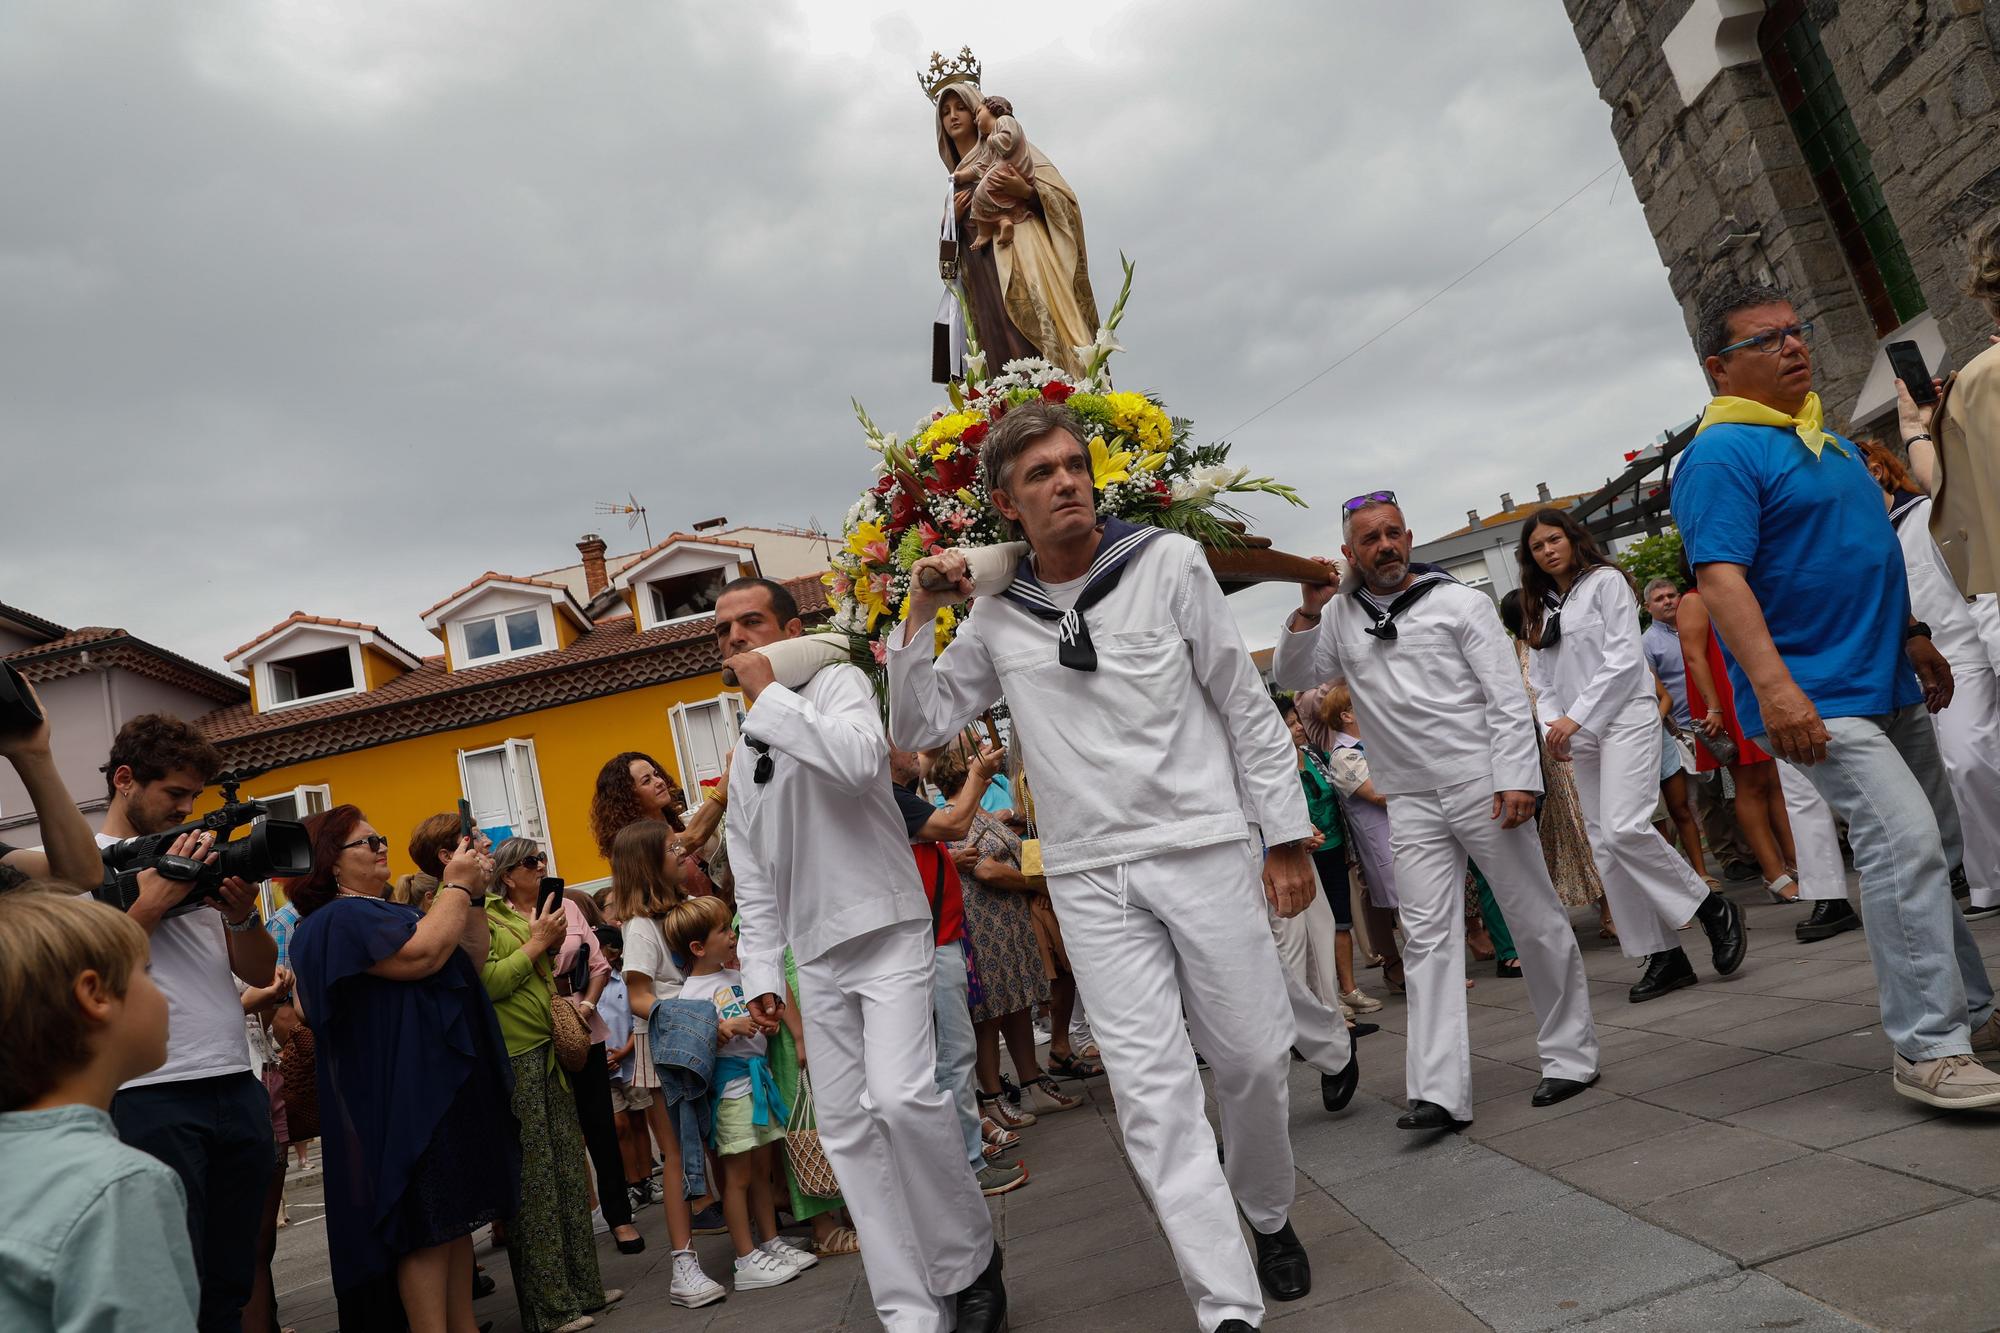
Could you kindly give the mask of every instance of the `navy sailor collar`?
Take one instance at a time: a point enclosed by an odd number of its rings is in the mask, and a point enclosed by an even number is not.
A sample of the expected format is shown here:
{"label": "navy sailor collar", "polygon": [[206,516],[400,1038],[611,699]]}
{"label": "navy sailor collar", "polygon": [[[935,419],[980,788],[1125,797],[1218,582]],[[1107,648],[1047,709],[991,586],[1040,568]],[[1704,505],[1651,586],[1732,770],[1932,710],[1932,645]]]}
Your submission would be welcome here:
{"label": "navy sailor collar", "polygon": [[1357,603],[1369,616],[1372,623],[1364,628],[1364,632],[1380,640],[1395,640],[1398,636],[1395,619],[1441,584],[1460,582],[1442,567],[1418,561],[1410,566],[1414,580],[1386,602],[1362,586],[1357,586],[1352,595]]}
{"label": "navy sailor collar", "polygon": [[1138,526],[1107,515],[1102,522],[1102,536],[1073,607],[1066,610],[1055,602],[1036,573],[1031,552],[1020,558],[1013,583],[999,595],[1042,620],[1058,622],[1058,662],[1077,671],[1096,671],[1097,657],[1082,613],[1115,589],[1128,563],[1163,530]]}

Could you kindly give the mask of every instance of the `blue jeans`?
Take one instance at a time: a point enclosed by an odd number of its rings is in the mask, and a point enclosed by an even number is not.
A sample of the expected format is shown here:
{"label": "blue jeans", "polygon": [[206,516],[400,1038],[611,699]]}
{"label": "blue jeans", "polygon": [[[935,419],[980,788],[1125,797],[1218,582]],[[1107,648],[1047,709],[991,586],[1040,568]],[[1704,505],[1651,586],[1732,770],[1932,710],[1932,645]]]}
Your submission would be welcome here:
{"label": "blue jeans", "polygon": [[1879,991],[1883,1031],[1897,1052],[1912,1062],[1970,1053],[1970,1030],[1984,1023],[1993,1010],[1994,994],[1978,948],[1951,894],[1950,869],[1961,860],[1960,824],[1928,714],[1920,704],[1887,715],[1823,719],[1829,735],[1827,760],[1801,769],[1835,813],[1848,824],[1860,885],[1861,909]]}
{"label": "blue jeans", "polygon": [[937,1062],[935,1077],[938,1088],[951,1097],[958,1114],[969,1163],[975,1173],[986,1164],[975,1096],[976,1039],[969,1009],[967,964],[962,940],[935,947],[933,970],[933,1005],[936,1033]]}

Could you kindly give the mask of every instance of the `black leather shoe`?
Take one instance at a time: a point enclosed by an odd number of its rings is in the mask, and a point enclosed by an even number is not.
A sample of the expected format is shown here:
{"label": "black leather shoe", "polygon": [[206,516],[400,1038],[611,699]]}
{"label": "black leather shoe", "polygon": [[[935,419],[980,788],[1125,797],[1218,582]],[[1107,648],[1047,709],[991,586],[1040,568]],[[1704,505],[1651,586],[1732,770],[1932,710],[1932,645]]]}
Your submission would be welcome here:
{"label": "black leather shoe", "polygon": [[1633,986],[1629,994],[1629,1001],[1635,1004],[1658,998],[1676,990],[1696,984],[1697,977],[1683,950],[1675,948],[1650,955],[1647,966],[1639,982]]}
{"label": "black leather shoe", "polygon": [[1742,909],[1732,901],[1712,892],[1697,913],[1712,946],[1712,964],[1718,975],[1728,976],[1740,967],[1747,948],[1747,940]]}
{"label": "black leather shoe", "polygon": [[1217,1326],[1216,1333],[1258,1333],[1256,1327],[1240,1319],[1232,1319],[1224,1321]]}
{"label": "black leather shoe", "polygon": [[1825,940],[1841,933],[1862,927],[1862,920],[1846,899],[1816,901],[1809,916],[1795,927],[1796,938],[1801,942],[1815,942]]}
{"label": "black leather shoe", "polygon": [[1580,1080],[1546,1077],[1539,1082],[1531,1098],[1531,1106],[1544,1107],[1556,1104],[1579,1094],[1595,1084],[1600,1076],[1594,1071],[1588,1079]]}
{"label": "black leather shoe", "polygon": [[1412,1103],[1409,1109],[1397,1119],[1396,1124],[1400,1129],[1460,1132],[1472,1121],[1455,1119],[1442,1105],[1419,1100]]}
{"label": "black leather shoe", "polygon": [[1304,1249],[1288,1221],[1276,1231],[1267,1235],[1252,1228],[1255,1241],[1257,1274],[1267,1296],[1276,1301],[1296,1300],[1308,1294],[1311,1288],[1310,1264]]}
{"label": "black leather shoe", "polygon": [[1350,1060],[1344,1068],[1336,1074],[1322,1074],[1320,1078],[1323,1107],[1330,1113],[1339,1112],[1348,1106],[1358,1086],[1358,1048],[1350,1043]]}
{"label": "black leather shoe", "polygon": [[1008,1303],[1002,1279],[1003,1260],[1000,1248],[996,1242],[987,1267],[973,1283],[955,1296],[957,1333],[1005,1333],[1007,1326]]}

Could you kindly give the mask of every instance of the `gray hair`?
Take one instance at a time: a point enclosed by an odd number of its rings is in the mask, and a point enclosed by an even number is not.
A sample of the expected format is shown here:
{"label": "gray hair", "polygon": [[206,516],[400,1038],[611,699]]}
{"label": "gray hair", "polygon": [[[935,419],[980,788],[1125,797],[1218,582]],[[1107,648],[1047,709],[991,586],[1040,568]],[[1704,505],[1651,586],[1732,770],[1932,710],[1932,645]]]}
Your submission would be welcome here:
{"label": "gray hair", "polygon": [[537,840],[521,837],[510,837],[499,844],[492,853],[495,868],[496,882],[526,861],[529,856],[544,854],[541,844]]}
{"label": "gray hair", "polygon": [[1660,588],[1668,588],[1677,592],[1681,591],[1678,583],[1673,579],[1663,576],[1650,579],[1645,585],[1642,593],[1642,597],[1649,600],[1654,590]]}
{"label": "gray hair", "polygon": [[1347,541],[1351,536],[1353,522],[1359,515],[1375,508],[1386,507],[1396,509],[1399,519],[1406,519],[1397,501],[1370,499],[1350,510],[1344,508],[1341,522],[1343,542]]}
{"label": "gray hair", "polygon": [[1974,227],[1968,237],[1968,258],[1970,266],[1965,293],[1984,303],[1991,317],[2000,322],[2000,212],[1996,212]]}
{"label": "gray hair", "polygon": [[1697,321],[1696,344],[1698,355],[1704,359],[1717,355],[1734,341],[1729,326],[1733,315],[1746,310],[1777,304],[1791,304],[1791,297],[1775,287],[1732,278],[1709,290],[1701,299]]}

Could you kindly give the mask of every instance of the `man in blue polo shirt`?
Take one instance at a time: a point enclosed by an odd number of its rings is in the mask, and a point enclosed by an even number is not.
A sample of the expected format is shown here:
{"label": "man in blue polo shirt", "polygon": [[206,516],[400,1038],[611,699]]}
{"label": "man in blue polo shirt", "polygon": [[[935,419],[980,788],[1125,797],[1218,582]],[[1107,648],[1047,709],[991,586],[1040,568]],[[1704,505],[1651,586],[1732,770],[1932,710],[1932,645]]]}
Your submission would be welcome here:
{"label": "man in blue polo shirt", "polygon": [[1780,759],[1798,765],[1851,831],[1885,1034],[1895,1049],[1893,1087],[1906,1097],[1951,1110],[2000,1105],[2000,1077],[1973,1057],[2000,1055],[2000,1019],[1977,945],[1952,901],[1949,874],[1960,853],[1959,823],[1928,717],[1951,700],[1950,670],[1911,614],[1901,550],[1858,447],[1824,428],[1803,325],[1787,297],[1768,287],[1734,286],[1705,300],[1696,337],[1716,393],[1673,481],[1673,508],[1704,599],[1722,639],[1742,731]]}

